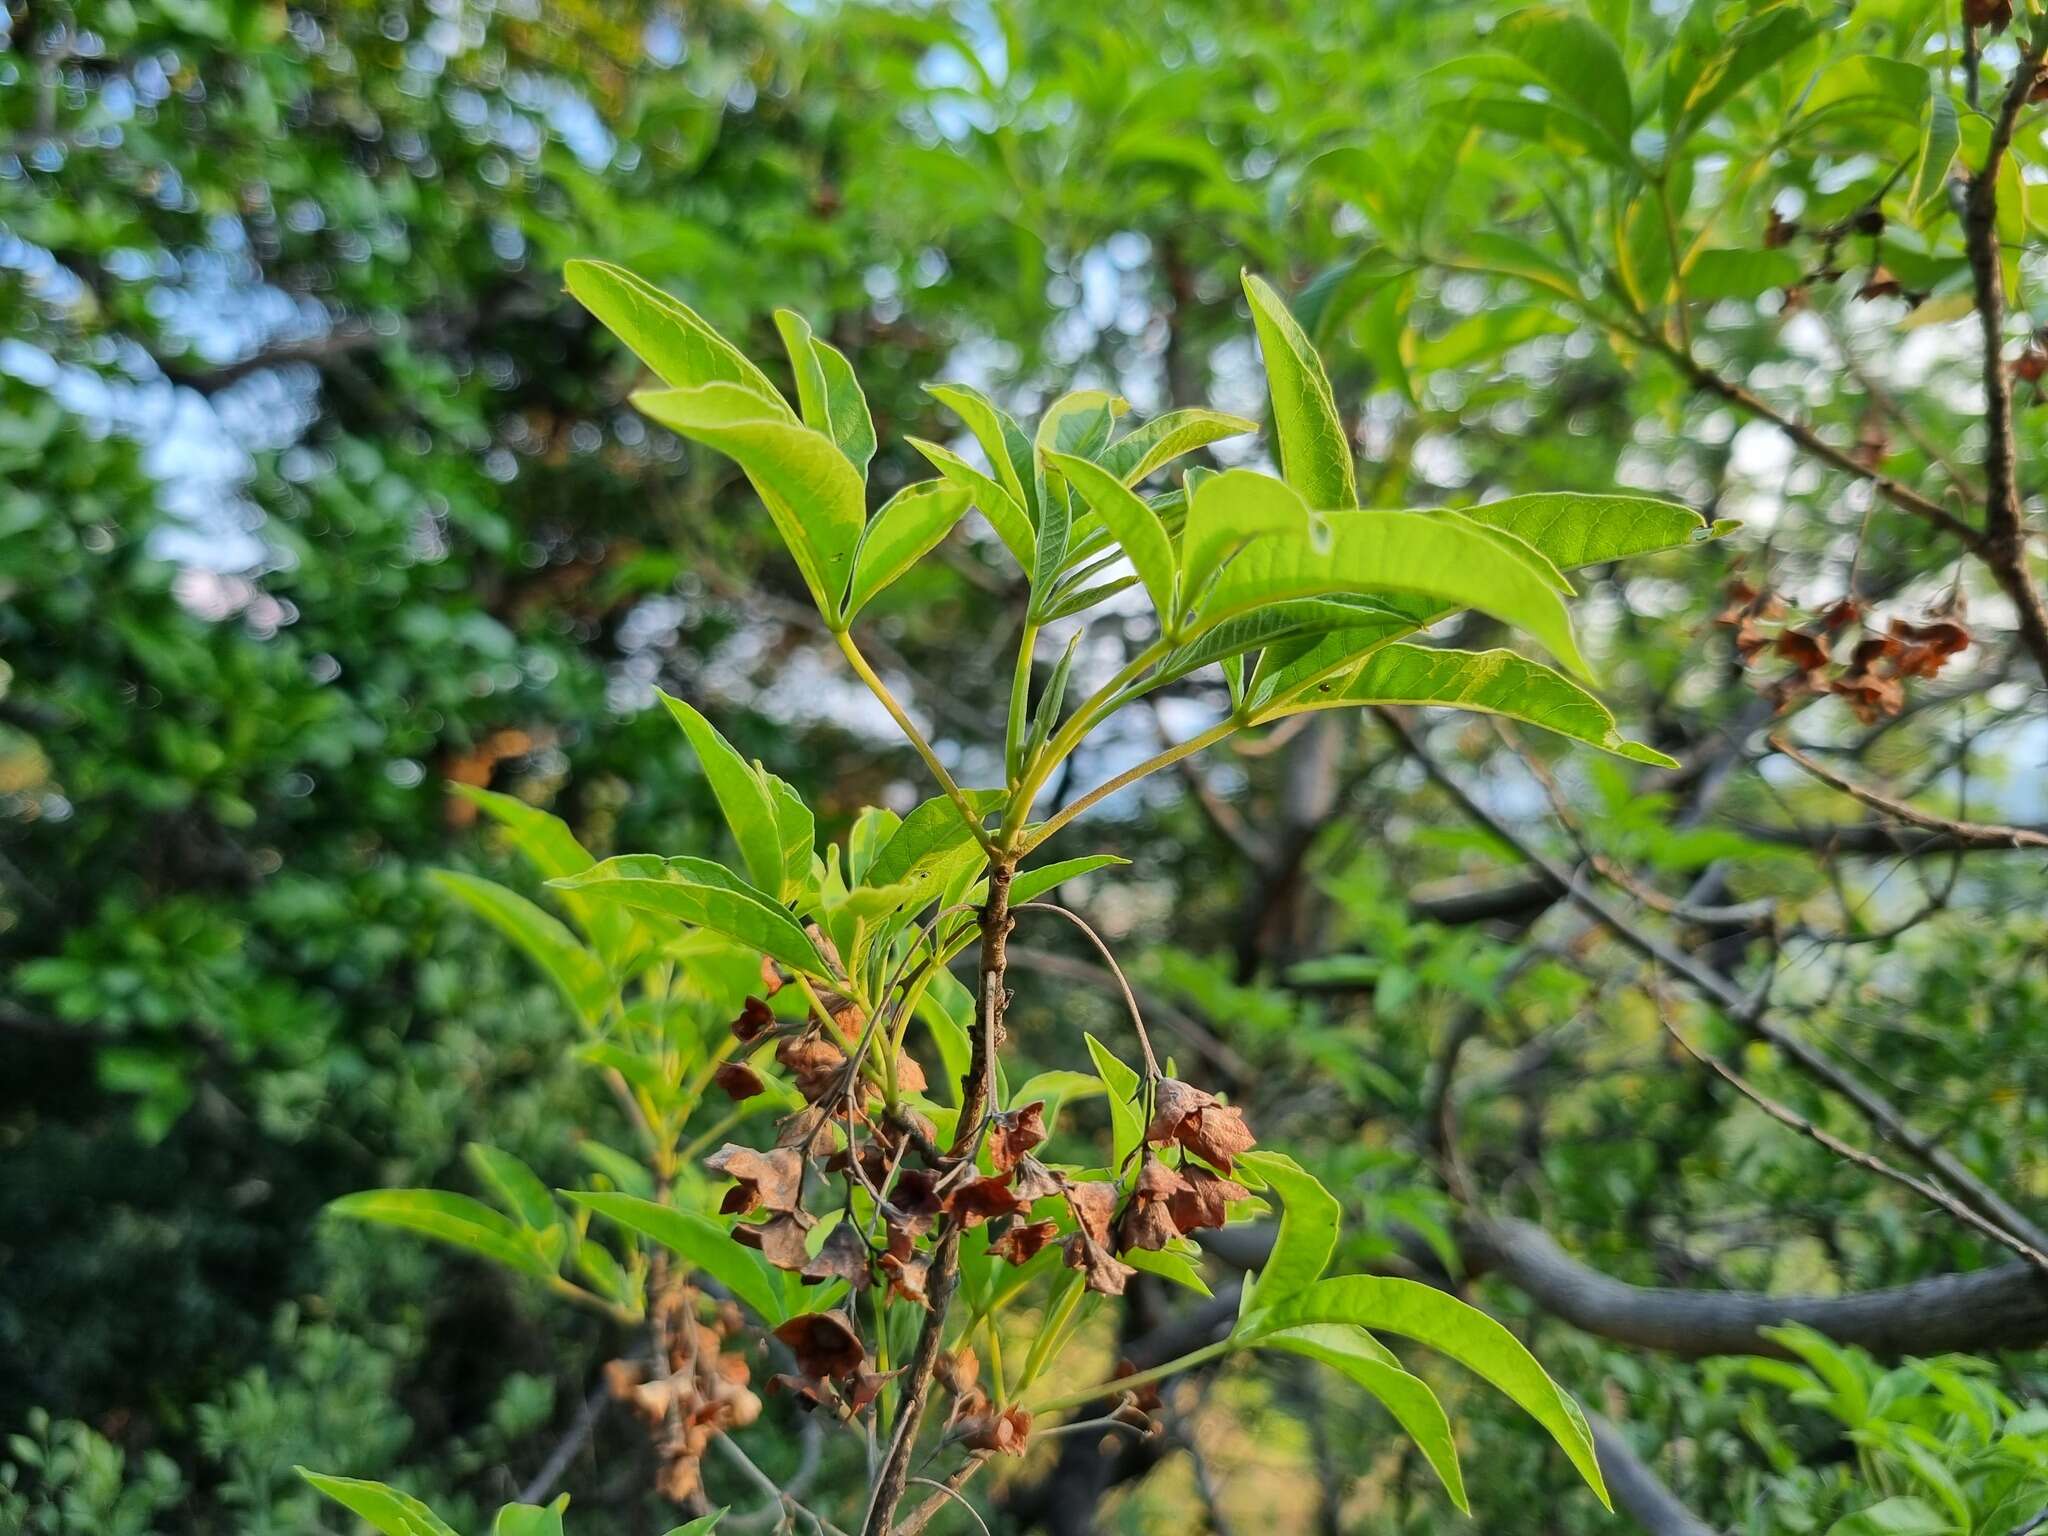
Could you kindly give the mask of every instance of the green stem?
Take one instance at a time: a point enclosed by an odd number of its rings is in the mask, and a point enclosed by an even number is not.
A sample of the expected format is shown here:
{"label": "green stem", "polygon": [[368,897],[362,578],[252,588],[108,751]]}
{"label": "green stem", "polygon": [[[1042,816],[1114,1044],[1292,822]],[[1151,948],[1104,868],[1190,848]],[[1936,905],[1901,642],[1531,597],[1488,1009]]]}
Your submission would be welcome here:
{"label": "green stem", "polygon": [[1013,844],[1028,818],[1030,808],[1055,769],[1101,719],[1125,702],[1122,696],[1127,688],[1173,649],[1164,639],[1155,642],[1131,660],[1120,672],[1080,706],[1053,735],[1035,762],[1025,765],[1021,783],[1014,794],[998,839],[1006,845]]}
{"label": "green stem", "polygon": [[926,739],[860,651],[847,630],[834,630],[835,638],[848,663],[889,713],[900,730],[967,823],[975,838],[985,851],[994,853],[995,845],[981,825],[981,820]]}
{"label": "green stem", "polygon": [[1234,1342],[1226,1338],[1158,1366],[1080,1389],[1031,1406],[1034,1416],[1070,1409],[1143,1385],[1178,1374],[1229,1352]]}
{"label": "green stem", "polygon": [[1091,790],[1068,805],[1024,841],[1019,854],[1028,853],[1086,811],[1109,796],[1152,773],[1214,745],[1240,729],[1243,723],[1232,715],[1210,729],[1149,758]]}
{"label": "green stem", "polygon": [[1006,770],[1013,784],[1020,779],[1025,766],[1020,759],[1028,725],[1029,687],[1039,629],[1035,623],[1027,621],[1022,629],[1012,687],[1006,732],[1005,753]]}

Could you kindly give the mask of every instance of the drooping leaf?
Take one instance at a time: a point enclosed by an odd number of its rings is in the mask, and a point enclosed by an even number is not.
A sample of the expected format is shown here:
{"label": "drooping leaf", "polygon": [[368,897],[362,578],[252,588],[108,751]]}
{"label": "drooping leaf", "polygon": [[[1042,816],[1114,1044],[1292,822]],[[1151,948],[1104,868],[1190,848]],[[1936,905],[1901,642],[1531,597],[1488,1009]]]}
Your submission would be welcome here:
{"label": "drooping leaf", "polygon": [[1250,1343],[1305,1324],[1346,1324],[1409,1337],[1459,1362],[1494,1385],[1531,1416],[1551,1435],[1604,1504],[1609,1502],[1589,1429],[1577,1404],[1551,1380],[1517,1338],[1497,1321],[1449,1294],[1419,1282],[1383,1277],[1355,1275],[1320,1280],[1269,1308],[1249,1313],[1240,1322],[1236,1336]]}
{"label": "drooping leaf", "polygon": [[559,988],[579,1018],[590,1023],[602,1014],[614,992],[602,962],[557,918],[523,896],[493,882],[461,872],[436,869],[427,876],[433,884],[492,925],[537,964]]}
{"label": "drooping leaf", "polygon": [[1917,217],[1945,191],[1960,143],[1960,126],[1954,100],[1945,90],[1931,93],[1926,108],[1926,120],[1920,156],[1907,200],[1909,213]]}
{"label": "drooping leaf", "polygon": [[763,411],[757,396],[734,384],[710,384],[700,388],[637,392],[632,398],[636,407],[658,423],[721,452],[741,465],[798,565],[820,611],[829,624],[840,624],[842,602],[866,520],[864,487],[859,473],[828,437],[798,422],[776,418]]}
{"label": "drooping leaf", "polygon": [[358,1192],[338,1198],[325,1208],[334,1215],[404,1229],[475,1253],[514,1270],[544,1278],[554,1275],[555,1266],[513,1221],[492,1208],[466,1196],[434,1189],[384,1189]]}
{"label": "drooping leaf", "polygon": [[1452,1426],[1436,1396],[1422,1379],[1408,1372],[1364,1330],[1337,1325],[1310,1325],[1278,1332],[1260,1341],[1261,1348],[1276,1348],[1313,1358],[1343,1373],[1379,1401],[1414,1442],[1446,1488],[1456,1509],[1470,1513]]}
{"label": "drooping leaf", "polygon": [[1347,509],[1357,504],[1352,451],[1326,372],[1308,339],[1273,289],[1248,271],[1242,275],[1261,348],[1272,404],[1275,432],[1283,478],[1316,510]]}
{"label": "drooping leaf", "polygon": [[1078,457],[1055,453],[1049,459],[1115,537],[1146,589],[1163,628],[1170,628],[1174,617],[1176,571],[1173,547],[1156,513],[1110,471]]}
{"label": "drooping leaf", "polygon": [[1503,648],[1479,653],[1391,643],[1375,649],[1352,675],[1333,678],[1277,703],[1259,719],[1261,724],[1299,711],[1370,704],[1432,705],[1493,714],[1548,730],[1632,761],[1665,768],[1677,767],[1677,761],[1654,749],[1621,737],[1613,716],[1592,694],[1554,670]]}
{"label": "drooping leaf", "polygon": [[1206,1297],[1214,1294],[1196,1265],[1186,1254],[1168,1250],[1150,1250],[1134,1248],[1119,1254],[1122,1261],[1134,1268],[1154,1275]]}
{"label": "drooping leaf", "polygon": [[710,861],[687,857],[666,859],[653,855],[627,855],[609,859],[582,874],[554,884],[705,928],[765,953],[805,975],[830,980],[829,969],[813,943],[787,911],[762,892]]}
{"label": "drooping leaf", "polygon": [[1278,1193],[1282,1203],[1282,1214],[1273,1248],[1253,1283],[1246,1305],[1251,1311],[1270,1306],[1319,1280],[1335,1248],[1340,1218],[1339,1204],[1318,1181],[1285,1154],[1261,1150],[1242,1153],[1239,1160]]}
{"label": "drooping leaf", "polygon": [[736,1242],[725,1227],[701,1215],[627,1194],[564,1190],[564,1197],[671,1251],[718,1282],[758,1314],[773,1323],[785,1322],[787,1315],[781,1291],[753,1252]]}
{"label": "drooping leaf", "polygon": [[854,571],[846,602],[845,615],[849,623],[868,602],[913,567],[925,554],[938,545],[964,514],[970,503],[970,492],[945,480],[909,485],[892,497],[868,523],[856,553]]}
{"label": "drooping leaf", "polygon": [[557,1224],[557,1209],[547,1188],[525,1163],[508,1153],[481,1143],[471,1142],[464,1149],[465,1160],[510,1215],[527,1227],[536,1230],[545,1230]]}
{"label": "drooping leaf", "polygon": [[764,373],[704,320],[677,299],[625,269],[605,262],[578,259],[567,262],[563,274],[570,293],[672,389],[686,390],[720,382],[737,386],[760,400],[756,414],[795,422],[795,415]]}
{"label": "drooping leaf", "polygon": [[315,1473],[301,1466],[295,1468],[299,1476],[325,1496],[351,1511],[385,1536],[457,1536],[456,1532],[420,1501],[381,1482]]}

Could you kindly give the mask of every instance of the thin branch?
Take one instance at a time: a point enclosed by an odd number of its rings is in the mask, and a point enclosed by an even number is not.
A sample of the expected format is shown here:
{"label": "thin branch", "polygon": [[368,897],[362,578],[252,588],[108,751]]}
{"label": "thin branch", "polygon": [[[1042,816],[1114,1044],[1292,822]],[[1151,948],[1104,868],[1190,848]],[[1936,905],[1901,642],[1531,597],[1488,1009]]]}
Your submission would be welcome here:
{"label": "thin branch", "polygon": [[2006,297],[1997,223],[1998,179],[2021,112],[2043,74],[2043,53],[2048,35],[2037,30],[2014,69],[1993,127],[1983,163],[1970,180],[1964,204],[1964,240],[1973,276],[1982,341],[1987,439],[1985,470],[1985,524],[1980,555],[2016,607],[2022,639],[2044,673],[2048,673],[2048,607],[2026,568],[2026,528],[2018,483],[2010,385],[2003,354]]}
{"label": "thin branch", "polygon": [[1737,1024],[1778,1048],[1806,1074],[1846,1098],[1883,1138],[1906,1150],[1944,1180],[1974,1210],[2035,1247],[2048,1251],[2048,1238],[2034,1222],[1932,1138],[1917,1131],[1892,1104],[1797,1035],[1779,1026],[1770,1017],[1766,992],[1749,996],[1734,981],[1637,925],[1482,806],[1432,756],[1394,711],[1379,708],[1375,712],[1429,777],[1473,820],[1558,884],[1569,900],[1602,924],[1617,940],[1682,979],[1690,988],[1728,1012]]}
{"label": "thin branch", "polygon": [[1789,1107],[1763,1093],[1730,1066],[1694,1045],[1679,1028],[1653,978],[1652,993],[1663,1028],[1682,1049],[1772,1118],[1857,1167],[1905,1187],[1965,1225],[2011,1251],[2048,1278],[2048,1255],[1977,1213],[1938,1186],[1898,1168],[1871,1153],[1841,1140]]}
{"label": "thin branch", "polygon": [[1938,816],[1848,779],[1794,746],[1781,736],[1771,736],[1770,745],[1809,774],[1861,803],[1908,825],[1941,835],[1948,849],[2048,849],[2048,833],[2024,827],[1996,824],[1972,823]]}
{"label": "thin branch", "polygon": [[1065,917],[1080,930],[1095,948],[1110,971],[1126,1005],[1142,1052],[1148,1076],[1156,1080],[1162,1075],[1135,994],[1110,948],[1093,927],[1069,908],[1050,902],[1034,901],[1018,904],[1017,911],[1046,911]]}
{"label": "thin branch", "polygon": [[533,1477],[517,1493],[516,1502],[524,1504],[540,1504],[549,1497],[594,1431],[609,1401],[609,1392],[601,1380],[585,1398],[572,1422]]}

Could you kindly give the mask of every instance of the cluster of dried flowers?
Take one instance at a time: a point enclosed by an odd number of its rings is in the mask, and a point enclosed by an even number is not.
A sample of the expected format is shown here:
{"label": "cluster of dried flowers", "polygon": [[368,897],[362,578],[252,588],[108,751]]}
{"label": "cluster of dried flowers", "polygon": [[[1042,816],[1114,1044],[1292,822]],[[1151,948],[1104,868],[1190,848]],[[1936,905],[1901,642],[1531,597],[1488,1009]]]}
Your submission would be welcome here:
{"label": "cluster of dried flowers", "polygon": [[[783,1021],[762,997],[750,997],[730,1028],[744,1050],[758,1060],[766,1045],[805,1105],[779,1123],[774,1147],[726,1144],[705,1160],[709,1170],[731,1180],[720,1210],[735,1217],[733,1237],[810,1284],[844,1280],[853,1296],[846,1307],[795,1316],[775,1331],[797,1365],[768,1384],[845,1420],[866,1411],[892,1373],[876,1370],[856,1324],[861,1295],[877,1288],[886,1298],[928,1308],[933,1246],[947,1224],[963,1232],[988,1226],[990,1255],[1020,1267],[1064,1235],[1063,1258],[1092,1291],[1120,1296],[1136,1270],[1119,1255],[1159,1249],[1196,1230],[1222,1226],[1249,1190],[1229,1177],[1235,1158],[1255,1144],[1241,1112],[1188,1083],[1160,1076],[1150,1083],[1151,1116],[1138,1154],[1109,1178],[1086,1178],[1033,1156],[1049,1135],[1043,1100],[991,1113],[942,1149],[933,1125],[906,1103],[886,1104],[866,1045],[875,1035],[860,1007],[840,995],[819,993],[825,1016]],[[947,1358],[938,1376],[955,1397],[948,1431],[972,1450],[1023,1454],[1030,1415],[1013,1406],[998,1411],[974,1383],[979,1367],[964,1346]],[[715,1081],[737,1101],[765,1092],[768,1085],[755,1065],[737,1059],[720,1068]],[[927,1078],[913,1058],[897,1055],[893,1080],[898,1092],[921,1092]],[[771,965],[763,969],[771,996],[778,979]]]}
{"label": "cluster of dried flowers", "polygon": [[[1733,643],[1744,664],[1755,669],[1768,654],[1790,664],[1764,684],[1764,692],[1781,714],[1811,696],[1840,695],[1865,725],[1898,714],[1905,704],[1905,684],[1910,678],[1935,678],[1951,658],[1970,646],[1972,635],[1957,613],[1936,613],[1920,624],[1894,617],[1881,629],[1855,598],[1843,598],[1803,623],[1793,623],[1781,596],[1738,577],[1723,590],[1727,603],[1714,622],[1733,631]],[[1853,625],[1860,633],[1841,660],[1843,641]]]}
{"label": "cluster of dried flowers", "polygon": [[714,1436],[752,1424],[761,1412],[761,1400],[750,1388],[750,1366],[742,1353],[725,1351],[726,1342],[744,1329],[739,1308],[730,1302],[711,1303],[692,1287],[676,1283],[652,1288],[653,1333],[666,1355],[663,1372],[651,1371],[647,1362],[614,1358],[606,1367],[605,1382],[611,1397],[627,1404],[647,1426],[659,1459],[658,1491],[669,1500],[685,1503],[701,1490],[701,1457]]}

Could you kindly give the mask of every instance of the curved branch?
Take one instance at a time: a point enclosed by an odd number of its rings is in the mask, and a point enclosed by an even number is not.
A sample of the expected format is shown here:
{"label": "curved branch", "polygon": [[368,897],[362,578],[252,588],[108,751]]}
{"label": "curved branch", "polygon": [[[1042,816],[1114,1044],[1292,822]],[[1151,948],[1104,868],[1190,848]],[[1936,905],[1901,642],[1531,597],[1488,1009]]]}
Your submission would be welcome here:
{"label": "curved branch", "polygon": [[1612,1278],[1571,1257],[1541,1228],[1519,1219],[1474,1219],[1460,1228],[1460,1248],[1475,1271],[1491,1272],[1519,1289],[1546,1312],[1598,1337],[1690,1358],[1721,1354],[1790,1355],[1758,1330],[1790,1322],[1803,1324],[1841,1344],[1857,1345],[1883,1358],[2036,1346],[2048,1340],[2048,1288],[2026,1262],[2016,1262],[1966,1274],[1940,1276],[1858,1294],[1827,1296],[1701,1291],[1637,1286]]}

